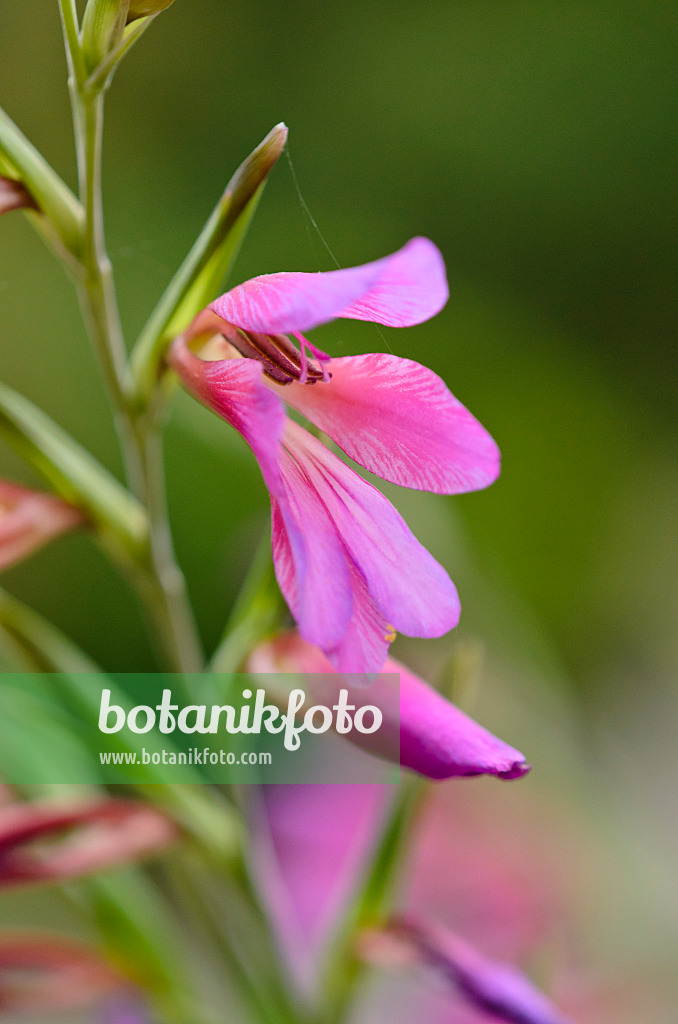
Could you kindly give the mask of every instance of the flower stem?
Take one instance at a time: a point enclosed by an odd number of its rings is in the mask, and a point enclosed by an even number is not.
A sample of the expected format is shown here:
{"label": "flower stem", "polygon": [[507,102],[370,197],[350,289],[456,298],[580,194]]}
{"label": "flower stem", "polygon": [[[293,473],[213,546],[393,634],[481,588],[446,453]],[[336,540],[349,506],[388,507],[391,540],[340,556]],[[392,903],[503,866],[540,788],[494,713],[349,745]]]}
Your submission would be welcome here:
{"label": "flower stem", "polygon": [[136,416],[132,406],[125,345],[116,298],[112,266],[106,250],[102,198],[102,145],[105,86],[87,84],[80,66],[82,57],[73,5],[67,0],[63,0],[61,7],[70,72],[69,83],[76,143],[80,197],[85,215],[81,258],[75,276],[82,309],[99,360],[110,399],[129,487],[145,506],[149,524],[148,549],[135,563],[130,574],[146,609],[165,668],[179,672],[199,672],[203,666],[200,645],[182,574],[175,560],[166,506],[162,456],[161,424],[157,415]]}

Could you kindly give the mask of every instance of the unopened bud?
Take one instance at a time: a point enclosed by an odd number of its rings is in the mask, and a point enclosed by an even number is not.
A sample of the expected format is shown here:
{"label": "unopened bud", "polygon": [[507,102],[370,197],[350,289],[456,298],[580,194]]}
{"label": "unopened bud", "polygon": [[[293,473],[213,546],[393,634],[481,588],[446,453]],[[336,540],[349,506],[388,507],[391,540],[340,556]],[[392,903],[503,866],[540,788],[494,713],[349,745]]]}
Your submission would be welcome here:
{"label": "unopened bud", "polygon": [[20,182],[9,178],[0,177],[0,215],[7,212],[18,209],[37,209],[37,205],[28,191]]}
{"label": "unopened bud", "polygon": [[159,13],[171,6],[174,0],[131,0],[127,21],[128,23],[142,17],[145,17]]}

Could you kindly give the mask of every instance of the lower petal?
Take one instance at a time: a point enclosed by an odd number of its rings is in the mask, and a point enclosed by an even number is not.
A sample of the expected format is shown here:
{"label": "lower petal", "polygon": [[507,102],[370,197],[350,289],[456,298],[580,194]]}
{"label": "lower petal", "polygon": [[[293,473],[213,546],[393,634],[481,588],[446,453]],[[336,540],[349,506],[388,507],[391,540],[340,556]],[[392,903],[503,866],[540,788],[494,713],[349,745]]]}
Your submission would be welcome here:
{"label": "lower petal", "polygon": [[[416,539],[395,509],[385,497],[296,423],[288,422],[283,442],[291,452],[328,512],[352,562],[363,580],[371,602],[392,629],[413,636],[431,637],[443,635],[457,624],[460,610],[456,588],[445,571]],[[364,611],[373,617],[373,611],[365,606]]]}

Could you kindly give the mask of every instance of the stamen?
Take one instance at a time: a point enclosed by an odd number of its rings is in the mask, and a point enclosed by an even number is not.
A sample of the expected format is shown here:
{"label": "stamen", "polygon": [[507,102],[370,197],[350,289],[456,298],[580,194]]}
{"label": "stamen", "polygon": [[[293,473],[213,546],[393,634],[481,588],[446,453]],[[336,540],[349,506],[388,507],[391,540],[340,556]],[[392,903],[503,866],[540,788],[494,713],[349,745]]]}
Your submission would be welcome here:
{"label": "stamen", "polygon": [[302,375],[299,379],[300,384],[306,383],[306,368],[307,362],[306,349],[308,349],[321,366],[323,383],[329,383],[331,376],[323,363],[331,361],[331,356],[320,349],[308,340],[304,335],[299,332],[290,332],[300,345]]}

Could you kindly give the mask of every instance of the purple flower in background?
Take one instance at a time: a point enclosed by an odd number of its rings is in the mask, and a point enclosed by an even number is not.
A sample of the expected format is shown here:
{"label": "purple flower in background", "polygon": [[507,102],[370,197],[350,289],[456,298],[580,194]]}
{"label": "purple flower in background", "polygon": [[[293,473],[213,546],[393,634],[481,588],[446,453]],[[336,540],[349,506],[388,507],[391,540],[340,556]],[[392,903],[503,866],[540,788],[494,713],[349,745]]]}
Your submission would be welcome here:
{"label": "purple flower in background", "polygon": [[393,923],[390,930],[414,949],[423,961],[438,969],[455,984],[458,990],[472,1006],[508,1024],[568,1024],[549,1000],[532,983],[527,977],[514,966],[489,959],[448,929],[435,923],[406,918]]}
{"label": "purple flower in background", "polygon": [[151,1024],[150,1018],[140,1002],[132,999],[125,999],[108,1004],[104,1007],[97,1018],[96,1024]]}
{"label": "purple flower in background", "polygon": [[[457,593],[447,573],[418,542],[390,502],[307,431],[286,417],[281,397],[334,440],[354,461],[392,483],[438,493],[455,494],[488,486],[499,474],[499,454],[494,441],[433,372],[415,362],[380,353],[332,360],[301,333],[336,318],[367,320],[397,328],[418,324],[438,313],[449,297],[444,266],[439,250],[428,239],[415,238],[395,254],[359,267],[316,274],[285,273],[253,278],[217,299],[173,345],[169,359],[187,389],[240,432],[254,452],[271,495],[274,561],[278,582],[304,639],[320,648],[339,671],[380,671],[395,633],[426,637],[441,636],[456,625],[460,613]],[[227,358],[205,361],[189,351],[188,342],[217,334],[225,338]]]}
{"label": "purple flower in background", "polygon": [[[400,689],[393,687],[393,701],[379,701],[383,722],[378,734],[379,747],[374,752],[411,770],[433,779],[442,779],[487,774],[506,779],[519,778],[530,770],[522,754],[486,730],[399,662],[388,658],[381,672],[399,674]],[[332,666],[319,649],[307,643],[293,631],[255,649],[249,661],[250,670],[256,672],[301,672],[320,675],[335,674]],[[370,749],[369,742],[372,738],[352,732],[346,738]],[[337,687],[347,683],[337,675]]]}

